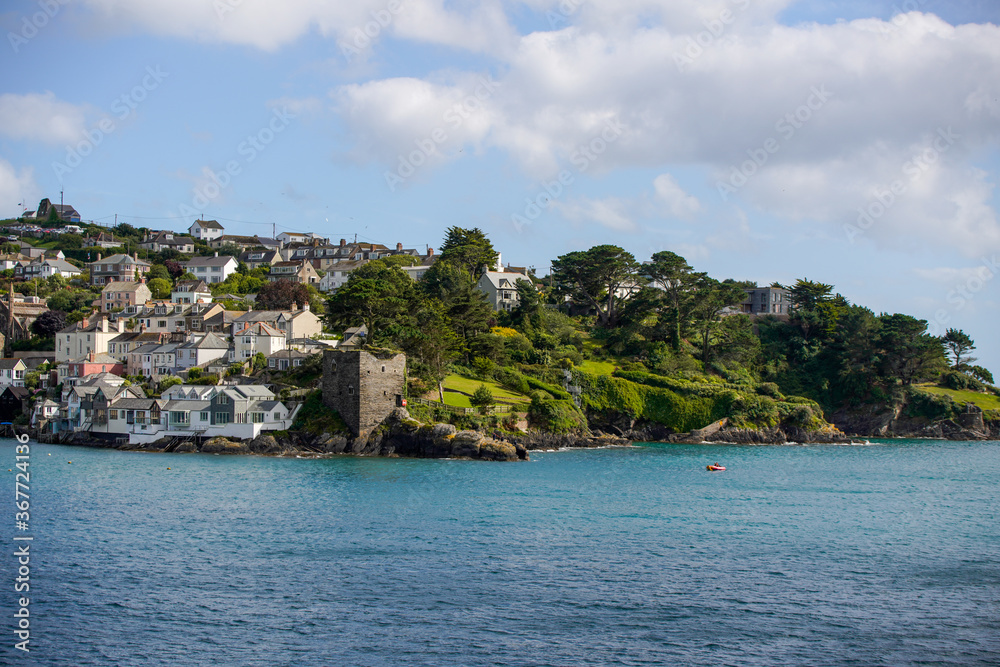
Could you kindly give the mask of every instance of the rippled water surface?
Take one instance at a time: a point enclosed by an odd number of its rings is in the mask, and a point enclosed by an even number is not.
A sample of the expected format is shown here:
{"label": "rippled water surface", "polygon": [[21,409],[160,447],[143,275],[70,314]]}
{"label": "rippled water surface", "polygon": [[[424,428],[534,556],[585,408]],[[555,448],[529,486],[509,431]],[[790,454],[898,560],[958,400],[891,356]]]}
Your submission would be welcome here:
{"label": "rippled water surface", "polygon": [[[534,453],[529,463],[340,458],[321,460],[134,453],[32,445],[32,654],[12,650],[14,594],[4,583],[1,664],[50,665],[817,665],[1000,665],[1000,443],[895,442],[867,446],[747,447],[656,445],[635,448]],[[10,546],[14,511],[9,501],[0,534]],[[8,547],[0,567],[5,582],[16,576]],[[13,441],[1,441],[9,467],[13,462]],[[7,475],[3,498],[13,498],[13,472]],[[729,469],[709,474],[704,466],[719,460]]]}

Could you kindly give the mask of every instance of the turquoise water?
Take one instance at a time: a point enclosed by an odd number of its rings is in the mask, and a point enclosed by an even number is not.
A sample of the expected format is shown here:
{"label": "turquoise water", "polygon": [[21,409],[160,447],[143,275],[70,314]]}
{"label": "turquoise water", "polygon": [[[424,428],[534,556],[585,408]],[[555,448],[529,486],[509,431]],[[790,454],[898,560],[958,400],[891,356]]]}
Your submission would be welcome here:
{"label": "turquoise water", "polygon": [[[151,454],[32,445],[32,652],[27,657],[11,648],[15,594],[4,584],[1,663],[33,665],[818,665],[1000,665],[1000,443],[894,442],[862,446],[663,446],[533,453],[529,463],[340,458],[322,460]],[[14,511],[9,505],[0,534],[10,546]],[[14,578],[13,557],[0,557],[3,581]],[[729,467],[725,473],[707,473],[704,465],[718,461]],[[13,441],[4,441],[0,450],[13,465]],[[4,498],[13,496],[13,473],[6,473]]]}

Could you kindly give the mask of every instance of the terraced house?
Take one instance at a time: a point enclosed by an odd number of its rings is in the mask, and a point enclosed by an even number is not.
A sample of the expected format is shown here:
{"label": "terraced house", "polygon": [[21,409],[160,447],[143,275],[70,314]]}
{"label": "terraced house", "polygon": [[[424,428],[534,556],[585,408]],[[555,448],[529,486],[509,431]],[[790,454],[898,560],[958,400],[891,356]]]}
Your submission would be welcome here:
{"label": "terraced house", "polygon": [[233,257],[228,255],[220,256],[217,251],[213,257],[196,257],[184,263],[185,269],[201,280],[209,284],[224,282],[228,277],[236,271],[239,262]]}

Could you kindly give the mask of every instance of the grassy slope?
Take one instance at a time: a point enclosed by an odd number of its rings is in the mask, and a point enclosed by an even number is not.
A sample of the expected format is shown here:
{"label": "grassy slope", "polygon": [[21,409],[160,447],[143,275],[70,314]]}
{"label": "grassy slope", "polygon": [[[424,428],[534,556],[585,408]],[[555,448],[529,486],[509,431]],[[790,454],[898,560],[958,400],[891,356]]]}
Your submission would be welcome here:
{"label": "grassy slope", "polygon": [[926,384],[922,385],[918,385],[918,389],[924,392],[937,395],[946,395],[951,396],[954,401],[961,403],[972,403],[985,410],[1000,410],[1000,397],[990,394],[986,394],[964,390],[955,390],[931,385]]}
{"label": "grassy slope", "polygon": [[587,360],[580,364],[578,368],[583,371],[593,375],[611,375],[615,369],[615,364],[611,362]]}
{"label": "grassy slope", "polygon": [[[525,395],[514,392],[495,383],[452,374],[447,376],[444,381],[446,404],[461,407],[471,407],[468,396],[474,393],[480,384],[485,384],[496,398],[519,403],[527,403],[531,400]],[[447,391],[450,389],[455,391]]]}

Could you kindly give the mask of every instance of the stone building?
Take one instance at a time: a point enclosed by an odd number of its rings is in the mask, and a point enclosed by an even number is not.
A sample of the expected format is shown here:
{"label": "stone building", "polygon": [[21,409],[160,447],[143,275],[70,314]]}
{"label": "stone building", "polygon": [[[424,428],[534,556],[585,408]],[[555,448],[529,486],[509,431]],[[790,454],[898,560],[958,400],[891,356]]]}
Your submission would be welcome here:
{"label": "stone building", "polygon": [[373,352],[361,350],[344,351],[329,350],[324,352],[323,367],[323,402],[327,407],[336,410],[355,436],[365,438],[397,407],[401,405],[404,392],[406,357],[403,353]]}

